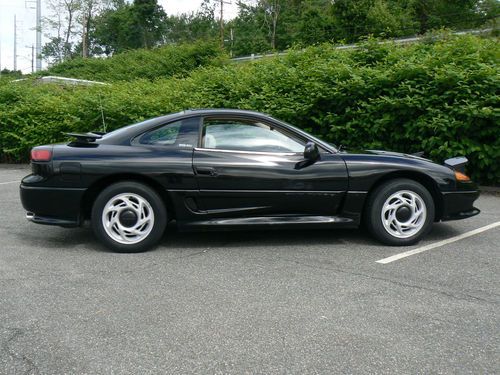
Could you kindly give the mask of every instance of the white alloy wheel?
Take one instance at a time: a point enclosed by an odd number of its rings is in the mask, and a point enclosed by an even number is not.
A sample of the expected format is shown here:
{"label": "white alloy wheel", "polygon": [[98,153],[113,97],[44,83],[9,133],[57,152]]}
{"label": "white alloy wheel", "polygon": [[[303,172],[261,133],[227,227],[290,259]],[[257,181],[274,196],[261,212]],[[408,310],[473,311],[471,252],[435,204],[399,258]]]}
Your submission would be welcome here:
{"label": "white alloy wheel", "polygon": [[426,223],[427,213],[427,208],[425,203],[421,196],[414,191],[406,190],[402,190],[394,193],[384,202],[381,212],[381,216],[383,227],[391,236],[402,239],[411,237],[420,232]]}
{"label": "white alloy wheel", "polygon": [[153,229],[155,220],[154,212],[150,203],[140,195],[133,193],[121,193],[111,198],[105,205],[102,212],[102,224],[106,234],[118,243],[129,245],[138,243],[147,238]]}

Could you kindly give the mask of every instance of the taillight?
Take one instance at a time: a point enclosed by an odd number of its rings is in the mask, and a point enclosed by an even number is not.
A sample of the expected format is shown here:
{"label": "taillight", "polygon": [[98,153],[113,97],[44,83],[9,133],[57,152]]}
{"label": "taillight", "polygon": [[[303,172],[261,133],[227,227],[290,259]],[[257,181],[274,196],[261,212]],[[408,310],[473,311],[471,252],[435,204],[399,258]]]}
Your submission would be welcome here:
{"label": "taillight", "polygon": [[31,160],[34,161],[50,161],[52,157],[52,151],[47,149],[32,149],[31,152]]}

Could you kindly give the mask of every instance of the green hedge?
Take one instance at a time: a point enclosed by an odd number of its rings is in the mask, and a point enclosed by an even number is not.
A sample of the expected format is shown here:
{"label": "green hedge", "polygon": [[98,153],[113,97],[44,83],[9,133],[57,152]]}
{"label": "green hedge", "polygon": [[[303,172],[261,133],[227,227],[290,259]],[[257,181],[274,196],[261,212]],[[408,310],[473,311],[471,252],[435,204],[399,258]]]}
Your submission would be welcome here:
{"label": "green hedge", "polygon": [[153,49],[138,49],[120,53],[108,58],[75,58],[56,65],[41,73],[45,75],[52,75],[107,82],[122,81],[128,81],[140,78],[150,80],[178,75],[184,76],[197,67],[208,65],[221,65],[225,55],[215,42],[198,42],[192,44],[168,45]]}
{"label": "green hedge", "polygon": [[188,108],[227,107],[258,110],[268,113],[316,134],[327,141],[353,148],[374,148],[408,152],[425,151],[428,156],[439,162],[450,156],[465,155],[471,160],[469,171],[480,182],[498,184],[500,180],[500,121],[499,98],[500,78],[498,65],[499,49],[497,40],[469,36],[460,36],[432,43],[422,43],[405,47],[369,42],[357,51],[337,51],[330,45],[322,45],[302,51],[292,51],[285,57],[268,59],[246,64],[227,64],[223,66],[199,68],[186,78],[172,78],[153,81],[143,80],[120,82],[104,87],[62,87],[54,85],[11,84],[0,88],[0,149],[3,160],[25,161],[31,146],[65,140],[61,132],[103,129],[101,110],[108,130],[151,117]]}

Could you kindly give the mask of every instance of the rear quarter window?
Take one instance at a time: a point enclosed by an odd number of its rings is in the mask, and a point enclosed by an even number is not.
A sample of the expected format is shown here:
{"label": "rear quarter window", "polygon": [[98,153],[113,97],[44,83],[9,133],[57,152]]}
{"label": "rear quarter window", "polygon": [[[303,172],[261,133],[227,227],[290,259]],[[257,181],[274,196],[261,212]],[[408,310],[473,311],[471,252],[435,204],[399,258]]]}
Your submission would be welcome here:
{"label": "rear quarter window", "polygon": [[162,147],[179,148],[194,148],[197,142],[198,134],[198,128],[199,120],[191,118],[189,118],[162,125],[154,129],[148,131],[136,137],[132,140],[132,145],[149,145]]}

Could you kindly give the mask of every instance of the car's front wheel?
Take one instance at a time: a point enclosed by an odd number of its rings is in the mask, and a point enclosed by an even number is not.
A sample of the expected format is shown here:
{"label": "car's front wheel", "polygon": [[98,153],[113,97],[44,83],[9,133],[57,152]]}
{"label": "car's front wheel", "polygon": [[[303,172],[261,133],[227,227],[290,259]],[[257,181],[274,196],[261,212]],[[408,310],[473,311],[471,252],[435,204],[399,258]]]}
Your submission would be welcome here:
{"label": "car's front wheel", "polygon": [[160,240],[166,227],[167,217],[165,207],[161,198],[154,190],[143,184],[133,181],[123,181],[109,186],[100,193],[93,204],[91,222],[95,234],[107,247],[116,252],[139,252],[148,250]]}
{"label": "car's front wheel", "polygon": [[382,242],[389,245],[411,245],[421,240],[422,238],[430,229],[434,220],[435,209],[433,199],[428,190],[418,182],[408,179],[401,179],[403,178],[388,181],[379,186],[371,193],[365,213],[365,221],[370,232],[378,239]]}

